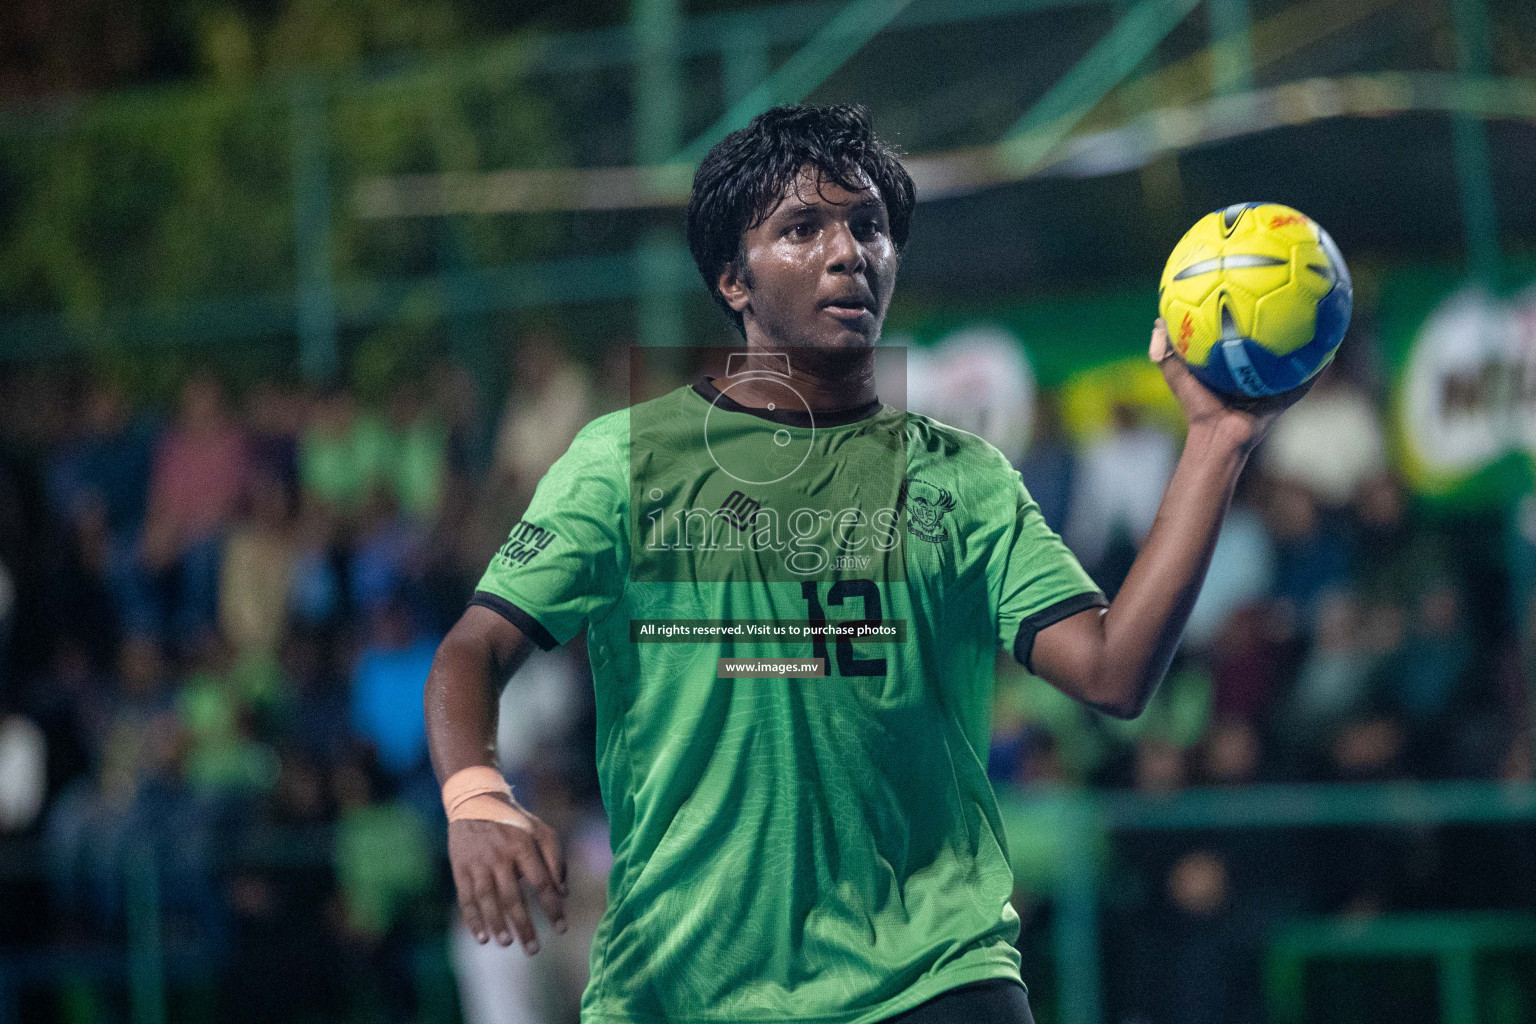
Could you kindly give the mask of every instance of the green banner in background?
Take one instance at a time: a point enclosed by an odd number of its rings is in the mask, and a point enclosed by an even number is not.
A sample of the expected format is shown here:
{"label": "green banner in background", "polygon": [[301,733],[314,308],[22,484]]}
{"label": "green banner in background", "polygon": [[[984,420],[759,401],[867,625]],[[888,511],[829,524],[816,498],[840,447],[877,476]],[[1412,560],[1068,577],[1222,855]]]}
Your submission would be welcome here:
{"label": "green banner in background", "polygon": [[1421,497],[1451,509],[1489,509],[1507,505],[1531,490],[1536,446],[1536,277],[1527,266],[1507,279],[1517,283],[1496,292],[1468,283],[1460,269],[1426,267],[1397,270],[1385,279],[1380,299],[1381,347],[1391,386],[1389,424],[1395,458],[1406,482]]}

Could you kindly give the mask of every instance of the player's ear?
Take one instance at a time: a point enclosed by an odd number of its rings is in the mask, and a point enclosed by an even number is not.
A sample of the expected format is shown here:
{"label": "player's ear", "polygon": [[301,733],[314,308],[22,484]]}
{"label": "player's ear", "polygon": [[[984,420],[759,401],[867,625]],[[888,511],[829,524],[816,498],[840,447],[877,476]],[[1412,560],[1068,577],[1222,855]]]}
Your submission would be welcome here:
{"label": "player's ear", "polygon": [[750,285],[746,275],[742,273],[738,261],[731,261],[721,271],[717,280],[717,287],[728,306],[737,313],[744,313],[750,302]]}

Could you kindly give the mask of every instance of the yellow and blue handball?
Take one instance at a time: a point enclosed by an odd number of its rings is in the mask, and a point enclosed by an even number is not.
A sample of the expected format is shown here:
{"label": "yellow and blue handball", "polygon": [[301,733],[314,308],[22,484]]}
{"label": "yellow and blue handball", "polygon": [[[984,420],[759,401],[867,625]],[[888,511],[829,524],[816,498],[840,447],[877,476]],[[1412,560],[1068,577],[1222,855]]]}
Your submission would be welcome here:
{"label": "yellow and blue handball", "polygon": [[1171,344],[1203,384],[1226,397],[1253,398],[1286,392],[1306,382],[1331,361],[1346,331],[1352,310],[1352,280],[1340,252],[1328,233],[1303,213],[1281,204],[1251,202],[1232,205],[1203,217],[1179,241],[1166,264],[1159,287],[1159,310],[1167,325]]}

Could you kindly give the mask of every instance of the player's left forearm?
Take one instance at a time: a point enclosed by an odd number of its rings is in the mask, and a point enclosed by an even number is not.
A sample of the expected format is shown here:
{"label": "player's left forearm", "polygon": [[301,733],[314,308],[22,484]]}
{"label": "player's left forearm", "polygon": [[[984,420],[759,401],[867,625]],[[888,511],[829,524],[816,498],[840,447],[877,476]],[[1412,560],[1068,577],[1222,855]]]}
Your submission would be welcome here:
{"label": "player's left forearm", "polygon": [[1090,689],[1126,717],[1134,717],[1145,707],[1171,662],[1207,571],[1216,540],[1240,473],[1254,442],[1253,437],[1220,425],[1191,427],[1181,458],[1166,489],[1152,527],[1122,587],[1102,619],[1103,640]]}

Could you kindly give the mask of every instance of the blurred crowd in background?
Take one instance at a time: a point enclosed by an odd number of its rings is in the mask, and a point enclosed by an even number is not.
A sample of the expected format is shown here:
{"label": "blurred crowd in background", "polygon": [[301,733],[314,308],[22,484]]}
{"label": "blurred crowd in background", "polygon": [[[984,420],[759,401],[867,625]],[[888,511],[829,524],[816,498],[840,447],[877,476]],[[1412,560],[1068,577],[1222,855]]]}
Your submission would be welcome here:
{"label": "blurred crowd in background", "polygon": [[[446,931],[464,1016],[473,1022],[574,1021],[592,933],[603,906],[608,845],[595,774],[591,681],[582,642],[532,658],[503,694],[498,755],[520,798],[561,832],[571,865],[572,932],[545,938],[541,957],[472,944],[454,919],[437,785],[429,769],[420,695],[433,652],[542,475],[585,421],[628,402],[622,355],[595,367],[568,360],[557,337],[538,331],[516,338],[508,393],[487,402],[464,370],[444,361],[376,403],[269,379],[239,384],[196,371],[165,408],[79,366],[39,366],[7,377],[0,400],[0,833],[8,851],[34,849],[40,870],[0,876],[1,902],[34,910],[2,917],[0,944],[88,945],[120,938],[126,925],[125,856],[148,848],[160,863],[169,935],[219,955],[214,998],[221,1019],[412,1020],[420,1000],[419,944]],[[1180,655],[1150,709],[1132,723],[1096,715],[1001,660],[990,771],[1000,790],[1040,799],[1008,803],[1028,980],[1042,1019],[1049,1019],[1051,891],[1061,863],[1048,798],[1085,787],[1134,790],[1155,798],[1195,786],[1420,779],[1531,779],[1528,625],[1536,581],[1536,508],[1467,519],[1424,515],[1391,470],[1378,386],[1365,358],[1337,366],[1280,422],[1242,480]],[[1107,978],[1116,1021],[1258,1020],[1257,960],[1263,924],[1279,914],[1530,905],[1536,898],[1529,830],[1454,828],[1418,832],[1337,828],[1118,838],[1103,852],[1114,878]],[[1127,405],[1098,439],[1070,444],[1041,395],[1033,444],[1019,468],[1045,515],[1112,596],[1149,529],[1181,441]],[[96,996],[82,1019],[114,1014],[111,996]]]}
{"label": "blurred crowd in background", "polygon": [[[587,419],[623,402],[627,374],[604,393],[544,335],[522,338],[501,418],[484,415],[469,375],[449,363],[395,388],[373,409],[342,388],[321,392],[263,379],[238,392],[210,371],[191,373],[168,409],[137,401],[105,376],[59,366],[16,374],[3,390],[5,457],[0,473],[0,643],[0,761],[6,768],[0,827],[39,848],[46,878],[10,878],[11,896],[38,913],[4,917],[0,944],[114,942],[124,935],[126,856],[147,844],[162,868],[167,913],[197,945],[224,951],[230,1013],[253,1020],[333,1019],[346,1008],[372,1019],[410,1015],[413,942],[447,924],[450,903],[440,860],[444,815],[428,761],[421,693],[437,644],[462,611],[489,558],[526,506],[535,484]],[[601,910],[608,844],[593,762],[591,678],[582,643],[532,658],[506,691],[498,751],[518,794],[566,837],[576,901],[589,908],[587,939]],[[276,835],[277,858],[311,832],[328,836],[314,870],[240,870],[232,865]],[[546,939],[568,972],[585,971],[585,948]],[[578,995],[584,976],[562,987]]]}

